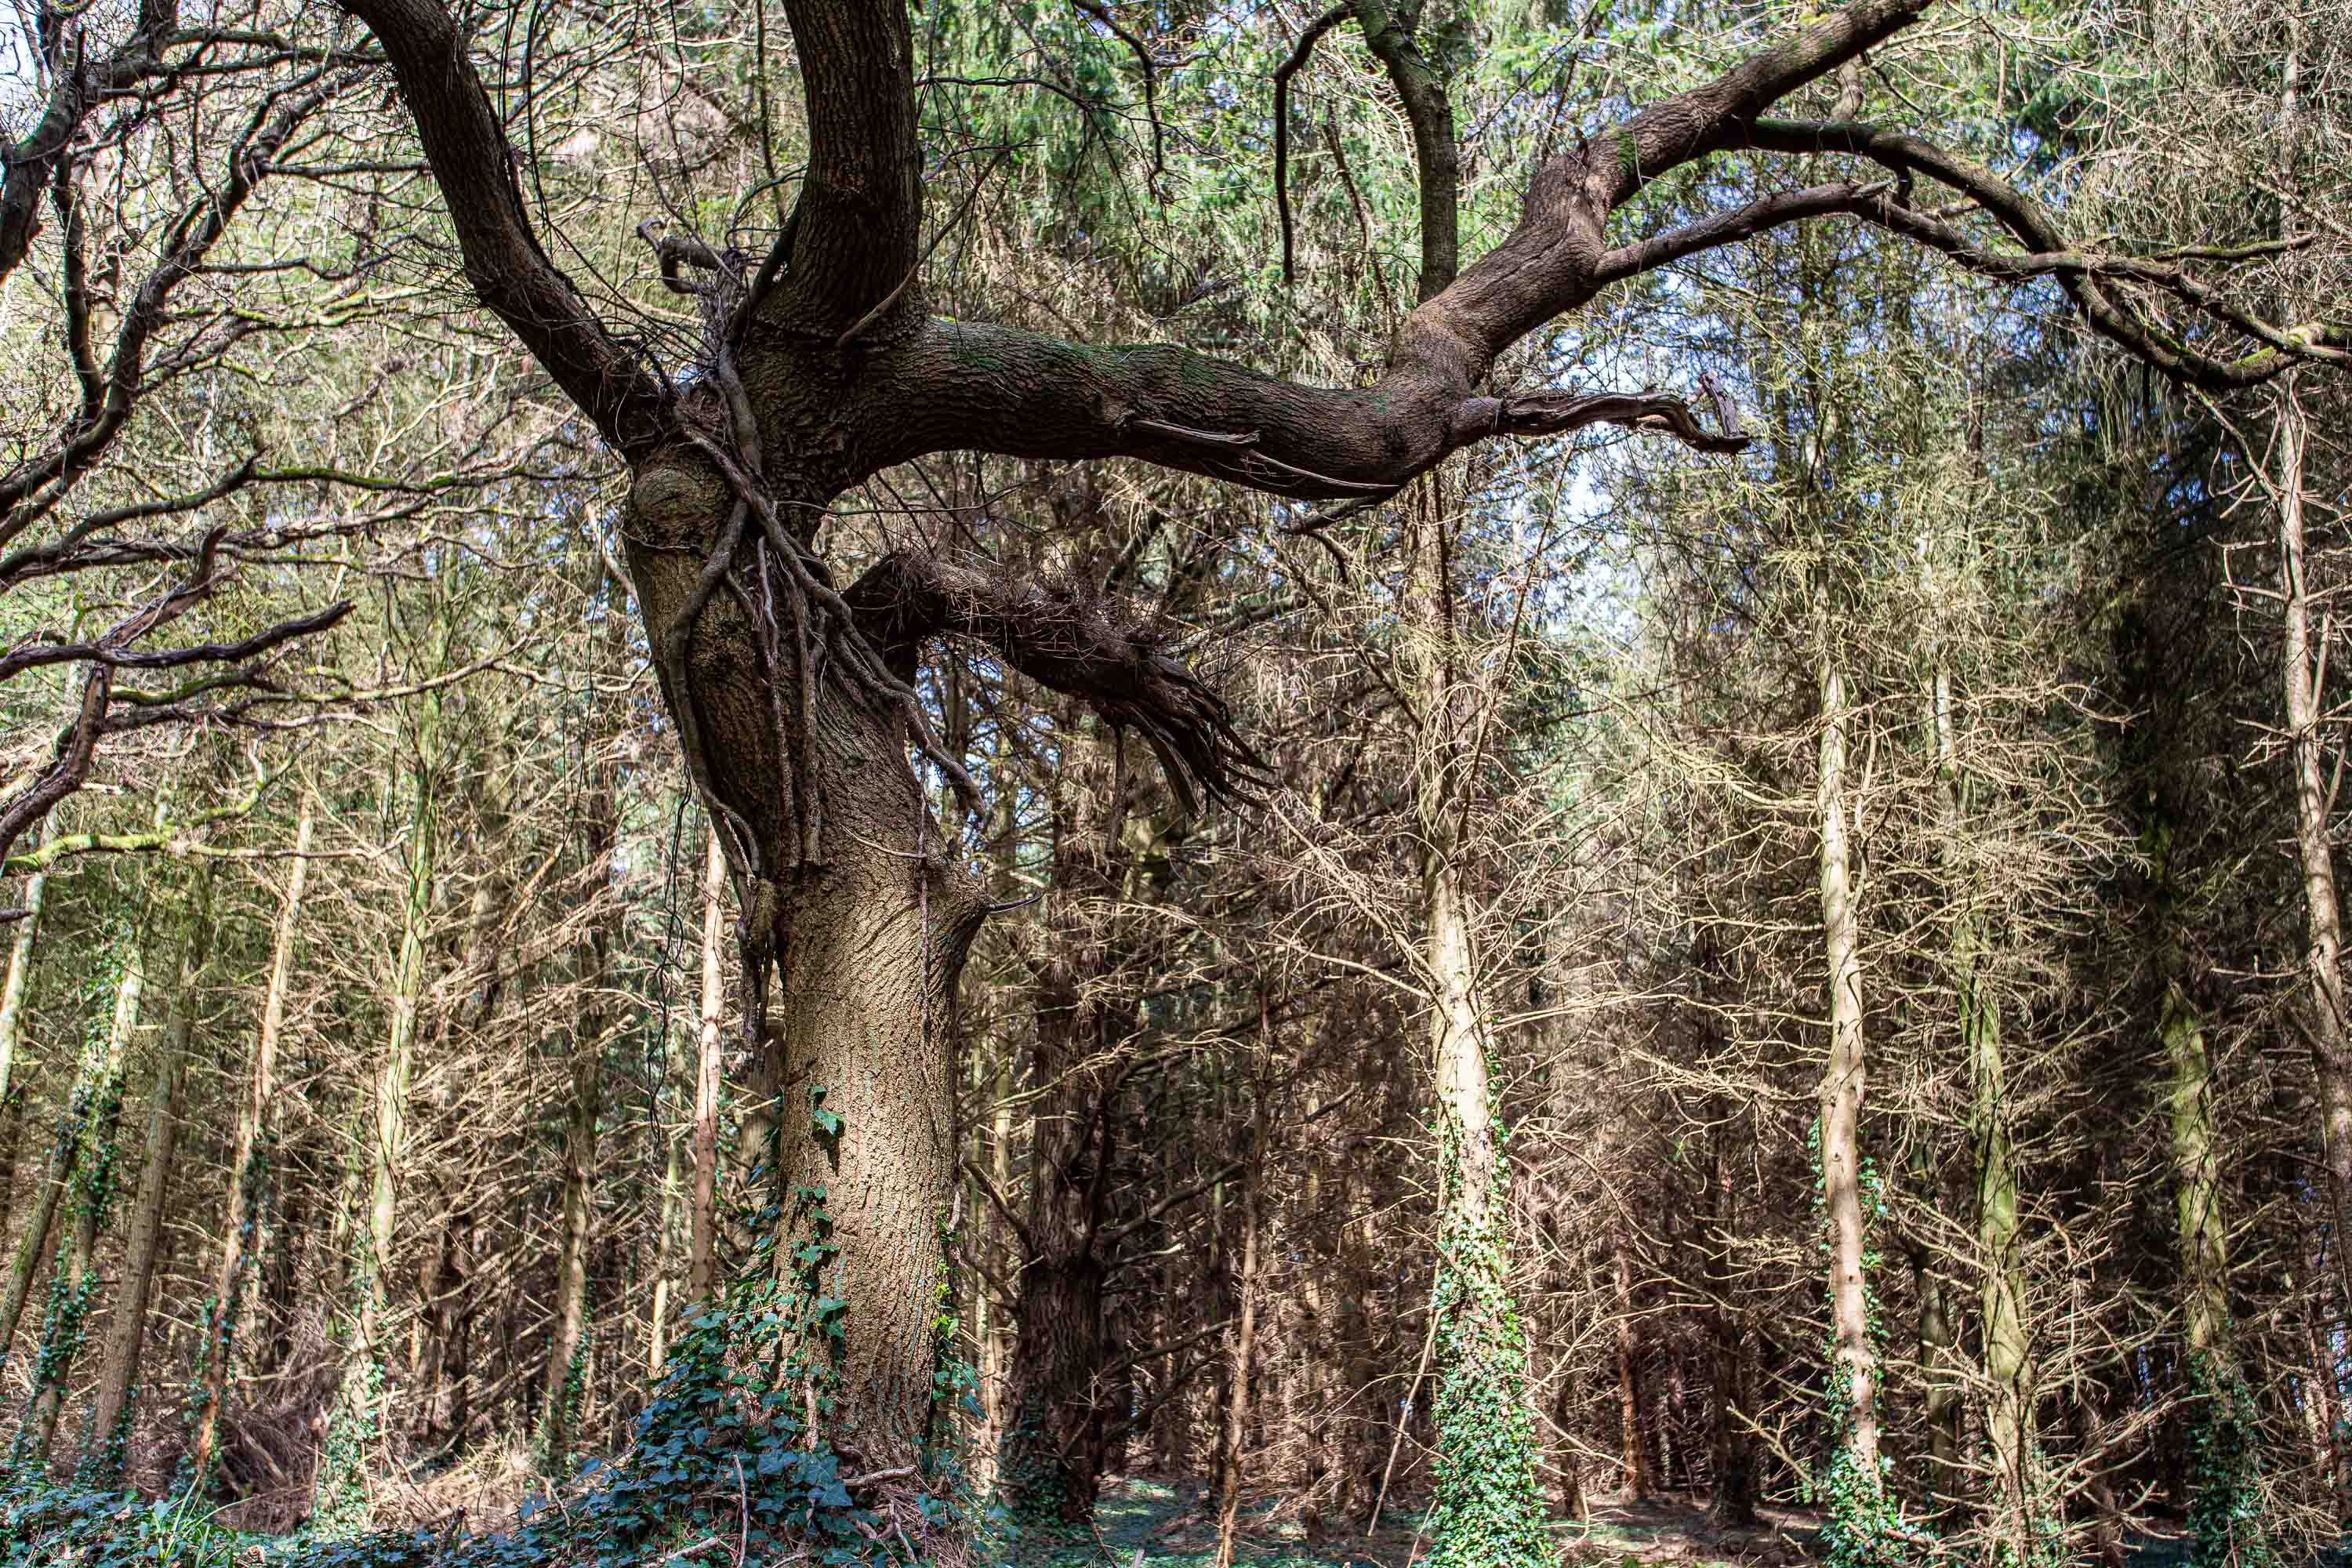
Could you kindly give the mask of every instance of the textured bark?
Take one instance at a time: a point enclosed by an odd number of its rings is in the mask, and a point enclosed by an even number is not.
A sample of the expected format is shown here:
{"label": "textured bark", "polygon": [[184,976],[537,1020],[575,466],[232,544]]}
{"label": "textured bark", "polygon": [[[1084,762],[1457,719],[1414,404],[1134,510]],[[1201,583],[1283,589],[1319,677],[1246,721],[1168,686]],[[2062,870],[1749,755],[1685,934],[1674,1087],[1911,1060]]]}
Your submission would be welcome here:
{"label": "textured bark", "polygon": [[211,1468],[242,1309],[247,1261],[258,1237],[268,1176],[263,1163],[277,1083],[277,1059],[282,1033],[317,809],[316,792],[305,791],[298,816],[293,858],[273,938],[272,954],[247,1083],[231,1147],[231,1198],[211,1300],[205,1318],[196,1356],[198,1387],[192,1411],[186,1468],[194,1488],[201,1493]]}
{"label": "textured bark", "polygon": [[148,1107],[146,1152],[123,1241],[121,1282],[114,1292],[114,1313],[99,1363],[98,1394],[91,1409],[85,1455],[98,1458],[82,1468],[89,1479],[102,1485],[113,1483],[121,1473],[123,1426],[131,1412],[131,1391],[147,1334],[147,1298],[154,1285],[156,1262],[163,1245],[163,1204],[171,1196],[173,1159],[179,1151],[180,1109],[187,1089],[188,1049],[204,1001],[205,974],[212,946],[212,888],[214,861],[205,860],[191,880],[186,924],[180,946],[180,973],[172,991],[172,1014],[155,1065],[155,1088]]}
{"label": "textured bark", "polygon": [[2181,979],[2176,974],[2166,981],[2158,1032],[2170,1073],[2168,1106],[2186,1340],[2190,1354],[2209,1357],[2217,1381],[2235,1373],[2236,1362],[2228,1297],[2229,1262],[2228,1236],[2211,1099],[2211,1066],[2200,1016]]}
{"label": "textured bark", "polygon": [[1820,895],[1826,972],[1828,1053],[1820,1089],[1821,1164],[1830,1245],[1828,1279],[1835,1363],[1842,1383],[1839,1421],[1846,1448],[1860,1474],[1874,1479],[1879,1473],[1878,1355],[1871,1332],[1867,1294],[1861,1131],[1866,1067],[1857,923],[1851,887],[1845,768],[1851,713],[1843,677],[1825,624],[1820,634],[1820,731],[1817,807]]}

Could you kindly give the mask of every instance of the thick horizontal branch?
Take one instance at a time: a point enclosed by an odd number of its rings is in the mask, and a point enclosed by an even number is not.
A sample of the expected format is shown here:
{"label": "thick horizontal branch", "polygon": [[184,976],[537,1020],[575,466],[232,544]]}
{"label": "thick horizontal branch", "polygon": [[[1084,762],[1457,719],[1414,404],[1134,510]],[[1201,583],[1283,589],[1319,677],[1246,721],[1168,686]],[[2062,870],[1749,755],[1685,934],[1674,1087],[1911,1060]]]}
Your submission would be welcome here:
{"label": "thick horizontal branch", "polygon": [[943,321],[876,368],[888,373],[877,385],[928,387],[928,396],[884,395],[899,413],[894,462],[947,449],[985,450],[1023,457],[1065,458],[1128,456],[1297,499],[1348,500],[1384,497],[1461,447],[1493,437],[1557,435],[1600,423],[1672,435],[1706,451],[1736,451],[1742,446],[1704,430],[1679,399],[1655,395],[1515,393],[1501,398],[1476,392],[1469,379],[1428,361],[1405,363],[1367,389],[1320,388],[1272,376],[1169,344],[1093,349],[1013,328]]}

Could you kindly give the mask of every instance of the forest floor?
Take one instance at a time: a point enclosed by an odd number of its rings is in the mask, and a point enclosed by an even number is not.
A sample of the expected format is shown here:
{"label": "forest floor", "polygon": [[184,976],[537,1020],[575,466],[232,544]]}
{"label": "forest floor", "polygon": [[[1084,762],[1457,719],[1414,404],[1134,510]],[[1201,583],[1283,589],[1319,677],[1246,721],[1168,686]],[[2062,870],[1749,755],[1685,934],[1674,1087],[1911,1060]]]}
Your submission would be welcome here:
{"label": "forest floor", "polygon": [[[1671,1499],[1634,1502],[1603,1497],[1593,1500],[1590,1521],[1560,1520],[1554,1527],[1577,1561],[1610,1568],[1789,1568],[1810,1561],[1819,1519],[1802,1510],[1765,1508],[1757,1530],[1719,1532],[1707,1523],[1703,1505]],[[1012,1559],[1018,1568],[1202,1568],[1213,1561],[1216,1531],[1213,1510],[1196,1488],[1157,1479],[1132,1477],[1106,1489],[1097,1505],[1096,1531],[1028,1530]],[[1269,1568],[1406,1568],[1430,1548],[1421,1532],[1426,1505],[1389,1509],[1369,1540],[1351,1529],[1317,1545],[1307,1542],[1300,1518],[1276,1500],[1245,1511],[1235,1561]]]}
{"label": "forest floor", "polygon": [[[1708,1523],[1703,1501],[1676,1499],[1626,1500],[1604,1495],[1592,1499],[1589,1520],[1560,1520],[1554,1525],[1570,1561],[1594,1568],[1808,1568],[1813,1560],[1821,1517],[1810,1510],[1761,1506],[1756,1529],[1721,1531]],[[1198,1487],[1159,1479],[1131,1477],[1107,1487],[1098,1501],[1095,1531],[1027,1530],[1011,1558],[1013,1568],[1205,1568],[1214,1561],[1214,1511]],[[1429,1551],[1429,1541],[1419,1531],[1427,1505],[1390,1509],[1369,1540],[1350,1530],[1316,1545],[1307,1542],[1297,1513],[1269,1499],[1244,1514],[1235,1561],[1263,1568],[1408,1568]],[[2133,1568],[2179,1568],[2187,1562],[2186,1540],[2178,1531],[2140,1533],[2129,1542]]]}

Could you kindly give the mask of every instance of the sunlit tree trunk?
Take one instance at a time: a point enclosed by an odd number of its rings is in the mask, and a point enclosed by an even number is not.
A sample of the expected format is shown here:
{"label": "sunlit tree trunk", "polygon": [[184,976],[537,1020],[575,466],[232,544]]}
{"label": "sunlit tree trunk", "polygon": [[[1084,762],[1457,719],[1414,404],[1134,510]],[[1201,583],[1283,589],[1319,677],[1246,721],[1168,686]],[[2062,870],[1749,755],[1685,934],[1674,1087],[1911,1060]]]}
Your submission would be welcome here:
{"label": "sunlit tree trunk", "polygon": [[1550,1552],[1537,1461],[1524,1331],[1508,1272],[1510,1177],[1490,1080],[1488,1024],[1479,1003],[1473,914],[1465,890],[1464,831],[1472,793],[1475,693],[1456,677],[1454,595],[1445,502],[1435,478],[1415,483],[1407,510],[1412,539],[1403,659],[1416,711],[1413,803],[1421,860],[1423,977],[1431,1010],[1441,1165],[1440,1265],[1433,1308],[1438,1317],[1437,1458],[1432,1562],[1443,1568],[1548,1563]]}
{"label": "sunlit tree trunk", "polygon": [[[36,1191],[30,1219],[11,1265],[0,1302],[0,1356],[6,1355],[48,1245],[66,1185],[69,1182],[79,1128],[70,1106],[60,1118],[47,1166]],[[25,1044],[25,1011],[47,880],[45,871],[27,879],[24,916],[13,936],[5,988],[0,988],[0,1113],[14,1129],[26,1112],[20,1060]],[[10,1194],[0,1191],[0,1239],[8,1234]],[[54,829],[54,817],[45,819],[41,838],[45,844]],[[0,1173],[13,1171],[13,1157]]]}
{"label": "sunlit tree trunk", "polygon": [[178,972],[163,1046],[156,1063],[140,1185],[129,1217],[121,1277],[101,1358],[100,1377],[80,1477],[98,1485],[111,1485],[119,1479],[123,1462],[132,1389],[147,1327],[147,1308],[163,1237],[165,1211],[177,1144],[191,1041],[204,1000],[212,929],[211,890],[215,862],[205,860],[192,878]]}
{"label": "sunlit tree trunk", "polygon": [[[2311,426],[2293,372],[2273,383],[2275,477],[2269,482],[2276,510],[2283,627],[2281,654],[2285,725],[2296,801],[2296,846],[2305,890],[2311,1043],[2326,1191],[2336,1237],[2345,1237],[2352,1219],[2352,1026],[2343,973],[2342,920],[2330,833],[2330,801],[2322,737],[2326,704],[2323,685],[2328,653],[2325,633],[2333,616],[2316,604],[2308,575],[2305,521],[2309,486],[2306,467]],[[2278,125],[2281,174],[2292,182],[2303,138],[2302,35],[2300,19],[2291,16],[2289,41],[2283,65]],[[2336,1247],[2343,1310],[2352,1315],[2352,1247]],[[2299,217],[2290,205],[2281,210],[2286,241],[2297,239]],[[2315,635],[2314,608],[2321,607],[2322,626]]]}
{"label": "sunlit tree trunk", "polygon": [[1861,1123],[1866,1068],[1858,923],[1852,895],[1845,763],[1853,715],[1826,614],[1819,615],[1820,724],[1817,816],[1820,899],[1827,981],[1828,1055],[1820,1089],[1820,1154],[1829,1241],[1829,1288],[1836,1379],[1834,1420],[1847,1460],[1863,1487],[1874,1493],[1879,1476],[1878,1353],[1872,1332],[1865,1265],[1865,1194],[1861,1147]]}
{"label": "sunlit tree trunk", "polygon": [[247,1087],[231,1147],[231,1199],[212,1297],[205,1312],[196,1359],[198,1373],[185,1468],[190,1485],[201,1493],[215,1455],[219,1420],[234,1356],[248,1257],[258,1235],[265,1195],[268,1188],[268,1140],[297,932],[300,919],[317,808],[316,792],[306,790],[301,800],[287,886],[274,932],[271,958]]}

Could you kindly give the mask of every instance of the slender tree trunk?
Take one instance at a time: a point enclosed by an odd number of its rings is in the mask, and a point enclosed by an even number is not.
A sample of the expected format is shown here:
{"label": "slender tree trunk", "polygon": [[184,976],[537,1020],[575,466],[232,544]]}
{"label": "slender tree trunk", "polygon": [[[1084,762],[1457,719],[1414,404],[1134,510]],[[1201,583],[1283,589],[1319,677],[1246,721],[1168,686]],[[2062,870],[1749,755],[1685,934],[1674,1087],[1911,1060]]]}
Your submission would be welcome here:
{"label": "slender tree trunk", "polygon": [[[1950,674],[1939,657],[1931,678],[1931,701],[1948,897],[1953,905],[1949,963],[1958,999],[1960,1035],[1972,1084],[1971,1137],[1976,1157],[1975,1186],[1979,1261],[1982,1273],[1979,1329],[1986,1384],[1985,1422],[1998,1491],[1997,1535],[2021,1562],[2035,1560],[2033,1534],[2040,1485],[2034,1474],[2033,1381],[2024,1315],[2019,1190],[2010,1129],[1999,1003],[1984,984],[1961,847],[1966,827]],[[1956,1410],[1931,1410],[1931,1442],[1941,1448]],[[1946,1483],[1948,1456],[1935,1455],[1937,1485]]]}
{"label": "slender tree trunk", "polygon": [[1638,1338],[1634,1321],[1630,1258],[1621,1237],[1612,1240],[1610,1251],[1615,1321],[1614,1333],[1620,1423],[1622,1487],[1629,1500],[1646,1500],[1651,1490],[1651,1473],[1643,1446],[1640,1415],[1642,1405],[1638,1369]]}
{"label": "slender tree trunk", "polygon": [[1851,715],[1844,681],[1824,616],[1820,635],[1821,732],[1817,808],[1820,892],[1828,987],[1828,1056],[1820,1090],[1821,1163],[1830,1246],[1828,1279],[1838,1386],[1832,1414],[1847,1462],[1873,1495],[1879,1479],[1878,1354],[1872,1332],[1865,1267],[1865,1200],[1861,1149],[1861,1123],[1866,1068],[1858,926],[1851,889],[1845,769]]}
{"label": "slender tree trunk", "polygon": [[2158,968],[2162,985],[2158,1037],[2169,1077],[2166,1100],[2174,1192],[2192,1443],[2187,1500],[2199,1562],[2239,1562],[2241,1552],[2266,1553],[2266,1522],[2261,1516],[2253,1414],[2234,1338],[2229,1300],[2228,1225],[2213,1104],[2212,1067],[2198,1008],[2187,986],[2189,969],[2173,883],[2173,822],[2160,792],[2143,839],[2154,877]]}
{"label": "slender tree trunk", "polygon": [[123,1271],[104,1349],[82,1471],[87,1479],[111,1486],[121,1475],[131,1413],[131,1394],[146,1331],[148,1302],[164,1234],[164,1214],[176,1149],[191,1039],[202,1002],[212,933],[211,890],[215,862],[205,860],[193,877],[180,963],[165,1038],[156,1067],[141,1181],[126,1233]]}
{"label": "slender tree trunk", "polygon": [[145,983],[144,930],[122,942],[122,970],[117,983],[114,1009],[99,1059],[84,1074],[91,1088],[86,1115],[80,1119],[80,1148],[73,1164],[74,1230],[58,1263],[43,1332],[42,1363],[26,1426],[35,1454],[45,1460],[52,1449],[68,1374],[87,1334],[88,1320],[98,1294],[97,1245],[110,1216],[120,1176],[118,1139],[125,1061],[137,1025]]}
{"label": "slender tree trunk", "polygon": [[314,1482],[312,1521],[330,1533],[364,1529],[370,1510],[364,1469],[365,1454],[381,1432],[389,1292],[385,1277],[396,1237],[398,1175],[404,1145],[408,1101],[431,932],[437,832],[437,703],[429,694],[418,737],[401,942],[393,973],[389,1036],[368,1112],[362,1120],[362,1165],[358,1173],[363,1221],[352,1238],[352,1316],[327,1451],[320,1456]]}
{"label": "slender tree trunk", "polygon": [[[663,1165],[660,1181],[654,1279],[646,1351],[646,1371],[648,1381],[658,1381],[666,1365],[673,1268],[681,1254],[688,1205],[684,1185],[687,1174],[681,1140],[661,1123],[657,1102],[651,1113],[656,1125],[662,1127]],[[682,1031],[674,1026],[666,1030],[664,1079],[669,1086],[686,1085],[691,1094],[692,1072],[682,1044]]]}
{"label": "slender tree trunk", "polygon": [[1242,1451],[1250,1412],[1252,1364],[1255,1360],[1263,1165],[1268,1152],[1265,1142],[1266,1105],[1263,1084],[1254,1095],[1254,1131],[1249,1169],[1244,1173],[1242,1193],[1242,1253],[1237,1282],[1237,1317],[1228,1345],[1228,1367],[1218,1455],[1219,1527],[1214,1568],[1232,1568],[1242,1487]]}
{"label": "slender tree trunk", "polygon": [[[593,921],[577,965],[585,994],[572,1044],[572,1083],[566,1130],[562,1234],[557,1262],[554,1325],[543,1382],[541,1448],[545,1463],[559,1470],[566,1466],[575,1433],[574,1384],[586,1323],[586,1260],[593,1215],[598,1122],[602,1113],[605,1009],[614,913],[605,913]],[[611,865],[617,838],[617,805],[611,763],[602,758],[594,760],[595,782],[585,807],[591,897],[604,900],[616,913],[620,905],[610,886]]]}
{"label": "slender tree trunk", "polygon": [[[2305,889],[2312,1050],[2327,1194],[2336,1233],[2344,1236],[2352,1215],[2352,1014],[2348,1014],[2343,971],[2341,916],[2334,866],[2321,732],[2325,701],[2319,680],[2327,649],[2315,637],[2305,555],[2305,459],[2308,424],[2291,378],[2284,378],[2276,395],[2278,531],[2284,621],[2283,657],[2285,714],[2297,802],[2296,841]],[[2338,1283],[2348,1312],[2352,1310],[2352,1248],[2337,1247]]]}
{"label": "slender tree trunk", "polygon": [[315,791],[305,790],[299,809],[291,866],[273,938],[272,953],[247,1089],[231,1148],[231,1200],[212,1298],[205,1316],[196,1358],[198,1377],[185,1468],[190,1489],[201,1495],[215,1455],[219,1420],[234,1353],[247,1258],[257,1236],[269,1180],[266,1161],[277,1066],[317,808]]}
{"label": "slender tree trunk", "polygon": [[1748,1418],[1744,1321],[1734,1297],[1732,1247],[1738,1232],[1738,1192],[1730,1154],[1732,1142],[1723,1107],[1718,1107],[1718,1121],[1710,1138],[1714,1232],[1706,1249],[1705,1274],[1713,1309],[1715,1424],[1711,1447],[1709,1521],[1717,1529],[1745,1529],[1756,1523],[1755,1481]]}
{"label": "slender tree trunk", "polygon": [[[25,889],[25,913],[15,925],[5,981],[0,981],[0,1116],[15,1121],[14,1106],[21,1101],[19,1063],[25,1042],[25,1005],[29,991],[37,941],[46,900],[47,875],[45,869],[29,877]],[[0,1167],[0,1236],[5,1236],[7,1217],[6,1167]],[[46,845],[54,834],[54,814],[44,819],[38,838]]]}
{"label": "slender tree trunk", "polygon": [[8,1352],[30,1296],[32,1284],[49,1255],[57,1219],[74,1176],[83,1130],[97,1086],[90,1075],[90,1064],[87,1058],[65,1109],[58,1116],[49,1153],[23,1237],[11,1262],[4,1297],[0,1297],[0,1357]]}
{"label": "slender tree trunk", "polygon": [[1108,778],[1112,799],[1118,787],[1108,746],[1088,742],[1071,746],[1052,798],[1055,886],[1046,909],[1055,950],[1031,989],[1034,1022],[1029,1079],[1034,1100],[1026,1205],[1008,1393],[1011,1416],[1003,1465],[1007,1501],[1024,1512],[1081,1522],[1092,1517],[1114,1430],[1126,1419],[1114,1405],[1106,1375],[1116,1344],[1107,1312],[1109,1268],[1100,1246],[1120,1129],[1118,1055],[1132,1022],[1131,1008],[1115,999],[1123,952],[1118,937],[1090,940],[1086,913],[1072,902],[1094,895],[1108,903],[1136,895],[1107,876],[1101,839],[1110,829],[1088,819],[1087,808],[1102,795],[1088,786]]}
{"label": "slender tree trunk", "polygon": [[719,835],[715,827],[709,836],[703,889],[700,986],[691,1143],[693,1167],[688,1285],[688,1300],[698,1303],[710,1300],[716,1281],[717,1214],[719,1154],[719,1107],[723,1061],[723,933],[727,866]]}

